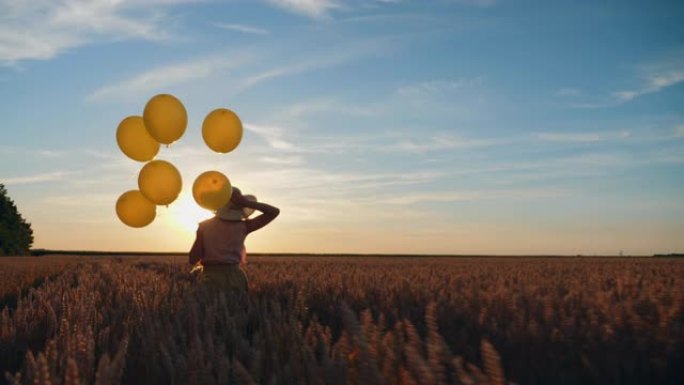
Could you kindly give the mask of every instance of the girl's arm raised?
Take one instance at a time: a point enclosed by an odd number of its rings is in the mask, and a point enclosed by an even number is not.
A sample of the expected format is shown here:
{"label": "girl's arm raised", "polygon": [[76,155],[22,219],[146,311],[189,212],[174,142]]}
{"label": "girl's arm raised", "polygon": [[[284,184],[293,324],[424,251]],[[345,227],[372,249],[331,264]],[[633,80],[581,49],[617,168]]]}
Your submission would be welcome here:
{"label": "girl's arm raised", "polygon": [[262,214],[252,219],[246,220],[247,232],[250,233],[259,229],[265,226],[272,221],[279,215],[280,211],[277,207],[261,202],[251,201],[245,198],[244,197],[238,188],[233,188],[233,192],[231,200],[234,204],[240,207],[248,207],[262,212]]}

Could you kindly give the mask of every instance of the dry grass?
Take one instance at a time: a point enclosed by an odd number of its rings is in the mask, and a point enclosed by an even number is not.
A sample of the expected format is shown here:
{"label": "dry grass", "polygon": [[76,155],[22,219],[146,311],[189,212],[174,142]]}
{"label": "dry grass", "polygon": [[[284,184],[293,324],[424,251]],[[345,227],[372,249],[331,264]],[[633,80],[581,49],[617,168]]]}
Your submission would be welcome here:
{"label": "dry grass", "polygon": [[0,365],[6,383],[47,384],[227,384],[502,384],[512,381],[523,384],[681,383],[684,378],[684,329],[683,296],[684,262],[664,259],[655,260],[379,258],[253,258],[248,271],[251,291],[249,312],[236,312],[229,298],[214,295],[197,286],[178,257],[105,258],[71,257],[0,259],[0,298],[5,298],[0,315]]}

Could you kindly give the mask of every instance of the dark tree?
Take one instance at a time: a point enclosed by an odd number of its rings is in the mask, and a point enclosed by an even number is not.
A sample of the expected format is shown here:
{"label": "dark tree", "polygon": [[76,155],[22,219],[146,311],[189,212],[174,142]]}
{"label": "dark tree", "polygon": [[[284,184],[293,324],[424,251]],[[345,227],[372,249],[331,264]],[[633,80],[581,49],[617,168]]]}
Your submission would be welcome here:
{"label": "dark tree", "polygon": [[0,255],[27,255],[33,242],[33,233],[30,223],[26,222],[17,209],[14,203],[8,196],[4,185],[0,184]]}

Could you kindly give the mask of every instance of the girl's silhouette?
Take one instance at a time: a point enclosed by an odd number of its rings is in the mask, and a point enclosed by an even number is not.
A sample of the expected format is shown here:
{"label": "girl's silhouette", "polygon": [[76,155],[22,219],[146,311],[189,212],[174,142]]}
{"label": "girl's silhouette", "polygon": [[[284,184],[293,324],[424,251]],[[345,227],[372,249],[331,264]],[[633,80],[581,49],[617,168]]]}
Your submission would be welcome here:
{"label": "girl's silhouette", "polygon": [[[209,290],[233,295],[237,302],[245,307],[248,287],[247,278],[241,266],[246,264],[246,252],[244,244],[245,239],[248,234],[265,226],[279,215],[280,209],[262,202],[257,202],[255,197],[243,195],[237,187],[234,186],[230,202],[218,210],[213,218],[204,221],[200,223],[196,234],[196,238],[189,253],[189,264],[201,264],[200,275],[200,281],[204,283]],[[252,219],[248,218],[253,210],[259,210],[262,214]]]}

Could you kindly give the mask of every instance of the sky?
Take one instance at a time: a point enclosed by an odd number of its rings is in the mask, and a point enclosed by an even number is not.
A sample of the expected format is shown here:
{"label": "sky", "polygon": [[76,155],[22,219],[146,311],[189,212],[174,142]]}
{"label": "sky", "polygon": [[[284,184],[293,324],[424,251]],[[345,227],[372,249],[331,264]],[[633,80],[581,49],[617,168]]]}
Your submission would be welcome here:
{"label": "sky", "polygon": [[[485,254],[644,255],[684,251],[684,22],[684,5],[681,1],[339,0],[261,0],[238,1],[164,0],[0,0],[0,181],[34,230],[34,247],[60,250],[187,251],[192,243],[198,222],[213,215],[192,201],[191,184],[202,171],[217,170],[228,176],[234,185],[281,209],[281,215],[269,226],[247,237],[250,252]],[[147,100],[159,93],[172,93],[185,104],[190,122],[181,140],[161,149],[156,158],[172,162],[183,175],[183,190],[178,200],[167,207],[158,207],[156,221],[141,230],[125,226],[115,215],[115,202],[124,191],[137,189],[137,175],[143,164],[125,157],[115,142],[116,127],[125,116],[141,115]],[[201,141],[201,121],[215,107],[235,110],[245,126],[241,146],[227,154],[214,153]]]}

